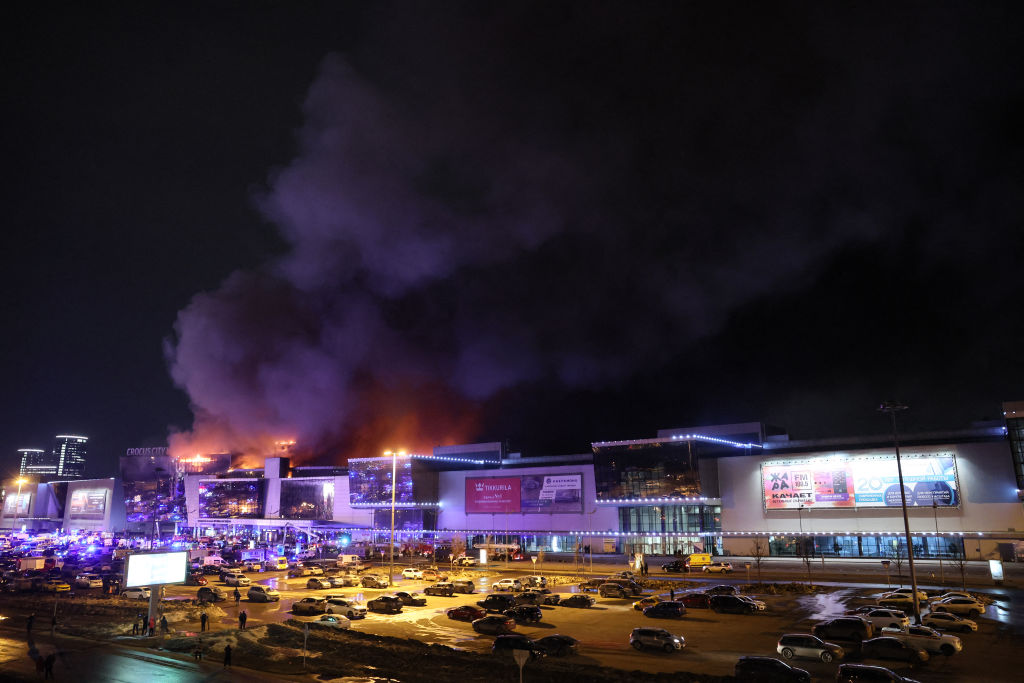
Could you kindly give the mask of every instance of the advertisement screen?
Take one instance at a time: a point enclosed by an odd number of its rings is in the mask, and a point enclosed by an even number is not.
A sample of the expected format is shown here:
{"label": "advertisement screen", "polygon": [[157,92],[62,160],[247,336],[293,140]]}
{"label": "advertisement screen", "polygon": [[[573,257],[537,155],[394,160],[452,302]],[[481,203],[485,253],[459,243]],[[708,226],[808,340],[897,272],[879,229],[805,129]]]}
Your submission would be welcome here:
{"label": "advertisement screen", "polygon": [[27,516],[29,512],[31,496],[32,494],[28,492],[24,492],[19,495],[18,493],[9,494],[4,502],[3,513],[4,517],[16,517]]}
{"label": "advertisement screen", "polygon": [[186,578],[186,572],[188,565],[188,551],[177,552],[129,555],[126,559],[125,579],[125,588],[149,586],[160,584],[183,583]]}
{"label": "advertisement screen", "polygon": [[[825,458],[810,458],[761,463],[761,471],[765,510],[796,509],[800,507],[831,508],[900,507],[901,499],[897,466],[894,453],[862,456],[841,456]],[[960,503],[955,456],[951,454],[911,455],[901,457],[907,505],[932,507],[934,501],[939,507],[957,507]]]}
{"label": "advertisement screen", "polygon": [[486,478],[466,478],[465,483],[465,499],[466,513],[520,513],[520,477],[488,477]]}
{"label": "advertisement screen", "polygon": [[102,520],[105,514],[107,501],[108,489],[101,488],[99,489],[79,489],[72,491],[69,503],[69,519],[89,519]]}
{"label": "advertisement screen", "polygon": [[521,508],[524,513],[582,513],[582,473],[555,475],[525,475],[521,477]]}

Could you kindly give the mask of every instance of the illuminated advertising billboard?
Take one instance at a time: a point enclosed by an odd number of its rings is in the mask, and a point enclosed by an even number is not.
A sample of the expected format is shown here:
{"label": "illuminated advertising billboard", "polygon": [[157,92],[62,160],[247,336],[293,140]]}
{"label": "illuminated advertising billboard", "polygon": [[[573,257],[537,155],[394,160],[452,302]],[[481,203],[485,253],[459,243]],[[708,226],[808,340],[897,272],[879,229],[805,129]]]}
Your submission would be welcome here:
{"label": "illuminated advertising billboard", "polygon": [[[765,510],[809,508],[877,508],[902,506],[896,460],[894,454],[858,456],[833,456],[825,458],[807,458],[764,462],[760,467]],[[958,507],[960,498],[955,456],[950,453],[928,455],[913,454],[901,457],[907,506],[931,506],[935,503],[941,507]]]}
{"label": "illuminated advertising billboard", "polygon": [[32,494],[29,492],[24,492],[20,494],[14,493],[8,495],[4,502],[3,512],[3,516],[8,517],[19,517],[29,515],[30,503]]}
{"label": "illuminated advertising billboard", "polygon": [[109,489],[104,488],[92,489],[85,489],[81,488],[74,490],[71,494],[69,504],[69,519],[102,520],[105,515]]}
{"label": "illuminated advertising billboard", "polygon": [[523,513],[582,513],[582,473],[553,475],[525,475],[521,477],[521,508]]}
{"label": "illuminated advertising billboard", "polygon": [[465,501],[466,513],[519,513],[521,509],[520,492],[520,477],[488,477],[484,478],[465,478]]}
{"label": "illuminated advertising billboard", "polygon": [[141,554],[134,554],[127,556],[126,560],[124,588],[151,586],[162,584],[184,583],[188,566],[188,551]]}

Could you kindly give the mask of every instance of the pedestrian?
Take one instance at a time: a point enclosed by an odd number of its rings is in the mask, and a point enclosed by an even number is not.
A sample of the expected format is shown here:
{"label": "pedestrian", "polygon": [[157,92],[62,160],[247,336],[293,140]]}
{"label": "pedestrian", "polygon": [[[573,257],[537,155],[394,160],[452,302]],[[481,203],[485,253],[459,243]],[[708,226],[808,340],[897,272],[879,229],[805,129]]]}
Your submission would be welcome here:
{"label": "pedestrian", "polygon": [[43,675],[45,671],[45,662],[44,658],[40,655],[36,654],[34,658],[35,663],[36,667],[37,673]]}
{"label": "pedestrian", "polygon": [[138,635],[139,631],[139,621],[136,617],[133,621],[133,627],[132,634],[134,635]]}
{"label": "pedestrian", "polygon": [[244,610],[242,610],[239,615],[239,625],[240,629],[245,630],[246,626],[247,616],[247,612]]}
{"label": "pedestrian", "polygon": [[162,615],[160,621],[161,632],[165,635],[169,633],[168,622],[165,615]]}
{"label": "pedestrian", "polygon": [[35,617],[35,613],[31,613],[27,618],[27,633],[31,634],[34,622]]}
{"label": "pedestrian", "polygon": [[44,666],[45,670],[44,674],[44,678],[53,678],[53,668],[56,658],[56,654],[51,652],[44,660]]}
{"label": "pedestrian", "polygon": [[201,627],[201,632],[207,631],[207,626],[208,618],[207,613],[203,612],[200,617]]}
{"label": "pedestrian", "polygon": [[673,601],[674,603],[674,589],[670,587],[670,601]]}
{"label": "pedestrian", "polygon": [[234,596],[236,604],[236,608],[237,607],[240,601],[241,597],[241,595],[237,587],[234,590]]}
{"label": "pedestrian", "polygon": [[148,626],[149,631],[148,634],[151,637],[155,635],[155,625],[156,627],[155,617],[150,616]]}
{"label": "pedestrian", "polygon": [[230,668],[231,664],[231,655],[232,649],[230,645],[226,645],[224,652],[224,667]]}

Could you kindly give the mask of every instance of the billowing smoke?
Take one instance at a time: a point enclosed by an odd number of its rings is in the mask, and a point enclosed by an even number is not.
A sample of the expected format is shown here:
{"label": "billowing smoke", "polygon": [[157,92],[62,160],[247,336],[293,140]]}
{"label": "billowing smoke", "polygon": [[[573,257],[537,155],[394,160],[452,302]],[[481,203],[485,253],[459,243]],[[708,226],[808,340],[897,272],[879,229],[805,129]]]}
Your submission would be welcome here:
{"label": "billowing smoke", "polygon": [[[596,8],[584,27],[566,17],[494,9],[465,24],[419,14],[383,37],[376,58],[327,57],[305,101],[297,158],[272,174],[258,206],[281,229],[289,251],[260,270],[233,273],[217,291],[200,294],[179,315],[167,352],[173,378],[194,403],[194,431],[172,435],[174,450],[265,453],[276,438],[295,438],[306,453],[334,458],[374,454],[386,447],[424,448],[446,441],[507,436],[477,433],[482,417],[506,389],[528,386],[602,387],[657,368],[720,330],[731,314],[761,296],[808,288],[837,251],[899,234],[911,220],[943,213],[921,197],[937,181],[921,165],[919,148],[958,136],[956,115],[933,107],[913,65],[861,60],[844,44],[846,26],[795,28],[780,18],[787,49],[757,52],[760,31],[733,36],[734,17],[724,16],[717,30],[697,22],[683,26],[651,16],[643,26]],[[424,35],[451,38],[426,49]]]}

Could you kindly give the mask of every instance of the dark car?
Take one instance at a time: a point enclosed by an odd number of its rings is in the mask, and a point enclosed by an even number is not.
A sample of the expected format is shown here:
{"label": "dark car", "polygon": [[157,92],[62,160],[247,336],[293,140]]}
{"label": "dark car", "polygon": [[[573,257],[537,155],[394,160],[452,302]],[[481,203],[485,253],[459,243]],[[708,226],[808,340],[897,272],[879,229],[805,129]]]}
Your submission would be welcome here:
{"label": "dark car", "polygon": [[832,619],[816,625],[812,628],[812,633],[819,638],[828,641],[842,640],[849,641],[861,641],[871,638],[874,632],[872,624],[857,616],[846,616]]}
{"label": "dark car", "polygon": [[538,592],[534,592],[526,592],[515,594],[514,597],[517,605],[541,605],[546,603],[544,602],[546,595]]}
{"label": "dark car", "polygon": [[446,610],[445,615],[450,619],[470,622],[482,618],[487,615],[486,610],[470,605],[463,605]]}
{"label": "dark car", "polygon": [[738,595],[739,591],[736,586],[724,584],[708,588],[704,592],[705,594],[710,596],[717,595]]}
{"label": "dark car", "polygon": [[912,665],[927,661],[929,656],[926,651],[915,645],[896,638],[886,636],[867,640],[862,643],[861,654],[864,658],[886,659],[904,661]]}
{"label": "dark car", "polygon": [[426,605],[426,598],[417,593],[410,593],[403,591],[399,591],[394,594],[404,605],[413,606],[422,606]]}
{"label": "dark car", "polygon": [[709,609],[710,607],[710,596],[703,593],[687,593],[678,597],[677,601],[682,603],[686,608]]}
{"label": "dark car", "polygon": [[631,592],[621,585],[612,583],[602,583],[598,589],[598,594],[602,597],[625,598],[630,597]]}
{"label": "dark car", "polygon": [[562,606],[570,607],[587,608],[591,607],[595,601],[592,597],[582,594],[573,594],[561,600],[558,604]]}
{"label": "dark car", "polygon": [[494,635],[509,633],[515,629],[516,623],[514,619],[501,615],[491,615],[473,621],[472,626],[474,630],[480,633]]}
{"label": "dark car", "polygon": [[212,602],[225,601],[227,596],[225,592],[220,588],[215,586],[202,586],[197,591],[197,599],[201,601]]}
{"label": "dark car", "polygon": [[324,578],[318,577],[311,577],[307,582],[307,589],[317,590],[328,589],[332,587],[330,581]]}
{"label": "dark car", "polygon": [[535,645],[541,649],[549,656],[566,656],[578,653],[579,645],[579,641],[570,636],[555,634],[534,641]]}
{"label": "dark car", "polygon": [[513,595],[505,594],[496,594],[488,594],[484,599],[477,602],[477,605],[490,612],[503,612],[516,606],[516,600]]}
{"label": "dark car", "polygon": [[361,579],[361,586],[365,588],[386,588],[389,586],[386,578],[373,575],[364,575]]}
{"label": "dark car", "polygon": [[600,584],[598,588],[599,592],[600,592],[601,587],[611,584],[620,586],[625,592],[627,597],[630,595],[640,595],[643,591],[643,587],[638,583],[627,578],[608,577],[610,578],[604,579],[604,583]]}
{"label": "dark car", "polygon": [[527,651],[530,655],[530,660],[545,656],[546,652],[537,646],[535,642],[525,635],[519,634],[506,634],[497,636],[492,646],[492,654],[506,654],[510,655],[515,650],[520,650]]}
{"label": "dark car", "polygon": [[746,614],[750,614],[757,611],[757,606],[738,597],[733,595],[711,595],[709,601],[710,608],[714,611],[721,613]]}
{"label": "dark car", "polygon": [[915,680],[904,677],[886,668],[882,667],[859,664],[841,664],[836,675],[836,683],[919,683]]}
{"label": "dark car", "polygon": [[680,618],[684,616],[686,612],[686,608],[681,602],[660,602],[644,609],[643,616],[651,618]]}
{"label": "dark car", "polygon": [[539,623],[544,615],[539,607],[530,605],[517,605],[517,606],[504,611],[503,614],[514,619],[518,622],[531,623]]}
{"label": "dark car", "polygon": [[594,578],[582,582],[578,585],[579,591],[597,591],[601,585],[607,582],[604,578]]}
{"label": "dark car", "polygon": [[202,573],[205,575],[219,575],[221,572],[221,568],[216,565],[205,565],[202,569]]}
{"label": "dark car", "polygon": [[811,683],[810,674],[805,670],[793,667],[780,660],[768,657],[752,656],[740,657],[735,666],[734,675],[738,680],[753,683],[759,682],[768,683]]}
{"label": "dark car", "polygon": [[475,584],[470,580],[455,580],[451,582],[455,592],[458,593],[470,594],[475,592]]}
{"label": "dark car", "polygon": [[208,580],[199,572],[191,572],[186,578],[185,585],[204,586],[208,584]]}
{"label": "dark car", "polygon": [[321,598],[307,597],[293,603],[291,608],[293,613],[297,615],[317,615],[326,613],[327,605],[326,600]]}
{"label": "dark car", "polygon": [[402,612],[403,601],[395,596],[382,595],[367,603],[367,608],[371,611],[379,613],[386,613],[390,614]]}
{"label": "dark car", "polygon": [[453,584],[444,582],[431,585],[424,588],[424,595],[436,596],[452,597],[455,592]]}
{"label": "dark car", "polygon": [[667,573],[685,573],[689,572],[689,568],[683,561],[671,561],[662,566],[662,570]]}

